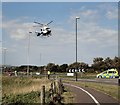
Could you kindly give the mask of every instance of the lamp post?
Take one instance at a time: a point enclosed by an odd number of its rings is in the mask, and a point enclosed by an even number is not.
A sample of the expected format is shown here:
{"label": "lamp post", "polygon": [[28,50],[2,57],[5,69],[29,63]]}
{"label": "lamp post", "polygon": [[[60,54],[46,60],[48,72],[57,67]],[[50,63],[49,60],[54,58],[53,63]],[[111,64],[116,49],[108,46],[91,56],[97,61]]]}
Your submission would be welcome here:
{"label": "lamp post", "polygon": [[3,60],[3,64],[4,66],[3,65],[5,71],[6,63],[6,52],[7,48],[3,48],[3,53],[4,55]]}
{"label": "lamp post", "polygon": [[28,52],[27,63],[28,63],[27,70],[27,76],[29,76],[29,68],[30,70],[29,65],[30,52],[30,34],[33,32],[29,32],[28,39]]}
{"label": "lamp post", "polygon": [[76,82],[77,80],[77,68],[78,70],[77,65],[77,20],[81,18],[77,17],[76,18]]}

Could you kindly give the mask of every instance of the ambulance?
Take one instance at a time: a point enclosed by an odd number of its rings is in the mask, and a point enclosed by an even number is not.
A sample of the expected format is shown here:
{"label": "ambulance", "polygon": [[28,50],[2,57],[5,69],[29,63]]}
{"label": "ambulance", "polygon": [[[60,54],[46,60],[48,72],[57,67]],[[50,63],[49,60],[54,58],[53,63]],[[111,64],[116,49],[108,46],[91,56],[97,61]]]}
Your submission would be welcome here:
{"label": "ambulance", "polygon": [[98,73],[96,77],[99,78],[119,78],[119,75],[117,69],[109,69],[99,74]]}

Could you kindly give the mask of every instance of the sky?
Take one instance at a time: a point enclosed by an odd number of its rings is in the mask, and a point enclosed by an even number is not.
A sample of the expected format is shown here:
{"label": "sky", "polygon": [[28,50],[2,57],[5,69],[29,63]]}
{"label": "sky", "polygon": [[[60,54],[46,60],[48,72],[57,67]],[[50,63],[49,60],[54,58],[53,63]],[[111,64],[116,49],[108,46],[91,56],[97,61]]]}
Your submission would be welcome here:
{"label": "sky", "polygon": [[[70,64],[75,62],[76,55],[76,51],[75,28],[76,30],[75,23],[75,19],[77,15],[81,18],[77,20],[78,28],[77,26],[78,32],[77,31],[78,39],[78,58],[77,56],[79,62],[84,62],[89,64],[93,64],[93,59],[97,57],[101,57],[105,58],[108,57],[113,58],[118,55],[118,2],[3,2],[2,5],[2,19],[2,35],[3,53],[4,63],[8,65],[23,65],[27,64],[36,65],[47,65],[48,63],[63,64],[65,63]],[[40,28],[35,28],[33,21],[37,21],[44,24],[53,21],[49,26],[52,31],[52,36],[48,37],[37,37],[34,32],[40,30]],[[33,34],[28,33],[32,30]],[[29,40],[30,35],[30,44],[28,44]],[[29,47],[29,53],[27,52]]]}
{"label": "sky", "polygon": [[3,2],[119,2],[119,0],[0,0]]}

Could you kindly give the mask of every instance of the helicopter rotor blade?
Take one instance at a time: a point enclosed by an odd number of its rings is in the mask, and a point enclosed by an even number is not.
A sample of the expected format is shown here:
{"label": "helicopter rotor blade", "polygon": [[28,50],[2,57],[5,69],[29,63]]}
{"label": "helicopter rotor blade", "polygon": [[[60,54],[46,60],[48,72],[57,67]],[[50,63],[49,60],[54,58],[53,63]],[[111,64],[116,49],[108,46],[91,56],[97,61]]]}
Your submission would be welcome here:
{"label": "helicopter rotor blade", "polygon": [[43,27],[41,26],[32,26],[35,27]]}
{"label": "helicopter rotor blade", "polygon": [[44,25],[38,22],[33,22],[42,26]]}
{"label": "helicopter rotor blade", "polygon": [[48,25],[54,21],[50,21],[47,25]]}

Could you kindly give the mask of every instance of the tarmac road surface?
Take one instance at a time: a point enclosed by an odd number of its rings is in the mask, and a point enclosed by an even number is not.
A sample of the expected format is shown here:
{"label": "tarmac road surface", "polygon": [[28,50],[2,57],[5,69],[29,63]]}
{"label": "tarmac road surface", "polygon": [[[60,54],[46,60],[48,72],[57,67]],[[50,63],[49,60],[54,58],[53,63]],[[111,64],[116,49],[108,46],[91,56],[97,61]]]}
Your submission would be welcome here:
{"label": "tarmac road surface", "polygon": [[[77,79],[79,81],[88,82],[93,82],[106,84],[117,85],[118,85],[118,79],[104,79],[97,78],[93,79]],[[76,79],[70,78],[65,78],[72,81],[75,81]]]}
{"label": "tarmac road surface", "polygon": [[84,81],[93,82],[102,83],[114,85],[118,85],[118,79],[104,79],[97,78],[93,79],[79,79],[77,80]]}
{"label": "tarmac road surface", "polygon": [[76,104],[79,105],[120,105],[117,100],[113,99],[112,97],[105,94],[99,91],[86,87],[82,88],[75,85],[64,83],[64,86],[67,86],[69,90],[75,94],[75,98],[74,103],[76,105]]}

